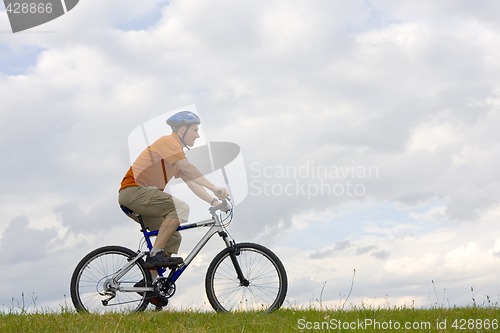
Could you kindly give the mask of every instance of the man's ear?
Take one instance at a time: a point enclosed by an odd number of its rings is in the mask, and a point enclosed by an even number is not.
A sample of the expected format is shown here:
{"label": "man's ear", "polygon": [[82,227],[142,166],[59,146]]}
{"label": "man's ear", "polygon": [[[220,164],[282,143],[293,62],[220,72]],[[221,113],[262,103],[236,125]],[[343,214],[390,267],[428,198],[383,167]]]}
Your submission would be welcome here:
{"label": "man's ear", "polygon": [[183,125],[181,126],[176,129],[176,133],[181,137],[184,135],[187,128],[187,126],[185,125]]}

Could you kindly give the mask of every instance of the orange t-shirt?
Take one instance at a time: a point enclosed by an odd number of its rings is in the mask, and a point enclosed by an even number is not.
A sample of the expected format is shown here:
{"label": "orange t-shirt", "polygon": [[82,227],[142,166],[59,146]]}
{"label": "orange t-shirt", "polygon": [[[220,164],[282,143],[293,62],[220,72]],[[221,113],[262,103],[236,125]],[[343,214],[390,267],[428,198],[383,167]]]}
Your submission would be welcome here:
{"label": "orange t-shirt", "polygon": [[174,163],[182,159],[186,159],[181,141],[176,132],[170,135],[161,137],[143,151],[137,158],[122,180],[120,190],[130,186],[154,186],[163,191],[169,180],[174,176],[179,177],[181,172]]}

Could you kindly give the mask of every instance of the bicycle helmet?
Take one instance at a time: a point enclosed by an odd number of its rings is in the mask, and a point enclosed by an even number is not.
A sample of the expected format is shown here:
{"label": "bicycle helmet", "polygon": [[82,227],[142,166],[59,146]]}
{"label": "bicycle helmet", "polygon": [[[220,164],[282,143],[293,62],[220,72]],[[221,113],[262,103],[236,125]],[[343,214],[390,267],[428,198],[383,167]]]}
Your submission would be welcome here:
{"label": "bicycle helmet", "polygon": [[185,125],[189,127],[193,124],[200,124],[201,122],[200,118],[194,113],[190,111],[182,111],[173,115],[167,119],[166,123],[170,126],[171,126],[174,131],[181,126]]}
{"label": "bicycle helmet", "polygon": [[175,114],[168,118],[166,122],[172,129],[172,131],[177,133],[177,129],[185,124],[186,130],[180,139],[183,144],[188,150],[190,149],[185,142],[184,139],[190,126],[194,124],[201,124],[200,118],[194,113],[190,111],[182,111]]}

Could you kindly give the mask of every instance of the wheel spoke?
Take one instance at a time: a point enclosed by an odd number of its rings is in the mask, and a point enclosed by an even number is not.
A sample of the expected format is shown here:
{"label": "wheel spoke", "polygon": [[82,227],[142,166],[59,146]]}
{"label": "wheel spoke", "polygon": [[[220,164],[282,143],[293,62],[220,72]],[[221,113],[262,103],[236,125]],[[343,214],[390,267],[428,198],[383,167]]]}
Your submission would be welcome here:
{"label": "wheel spoke", "polygon": [[239,245],[240,253],[236,257],[245,279],[249,282],[248,286],[242,284],[237,276],[234,265],[230,257],[228,250],[220,254],[215,258],[210,267],[207,276],[207,294],[212,305],[217,311],[248,311],[257,310],[270,311],[280,306],[284,299],[287,287],[286,274],[282,265],[278,258],[271,251],[259,245],[247,243]]}
{"label": "wheel spoke", "polygon": [[[76,268],[72,278],[71,287],[71,296],[74,304],[78,311],[85,311],[94,313],[139,311],[145,309],[147,305],[146,293],[128,292],[120,291],[120,287],[131,287],[140,280],[151,282],[151,277],[149,272],[137,261],[117,283],[119,287],[106,292],[105,283],[120,269],[128,265],[128,259],[136,253],[128,249],[120,247],[103,247],[92,252],[84,258]],[[107,301],[107,305],[103,305],[103,301]]]}

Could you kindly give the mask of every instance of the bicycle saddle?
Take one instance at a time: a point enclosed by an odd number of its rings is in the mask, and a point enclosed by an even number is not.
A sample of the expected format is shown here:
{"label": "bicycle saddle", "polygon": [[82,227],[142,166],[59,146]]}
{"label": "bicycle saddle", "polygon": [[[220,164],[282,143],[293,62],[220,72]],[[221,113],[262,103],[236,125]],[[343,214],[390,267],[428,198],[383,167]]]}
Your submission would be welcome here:
{"label": "bicycle saddle", "polygon": [[120,206],[120,207],[125,214],[130,215],[136,215],[133,211],[125,206],[121,205]]}

